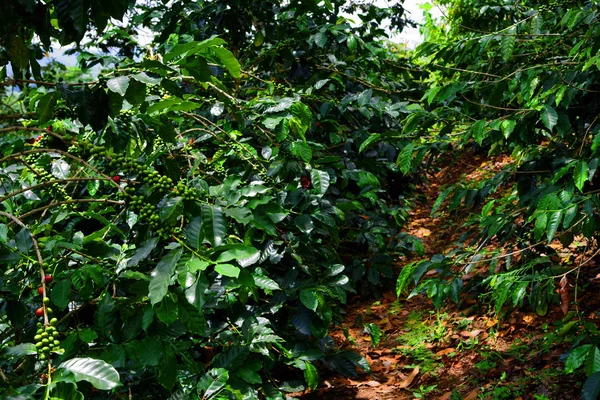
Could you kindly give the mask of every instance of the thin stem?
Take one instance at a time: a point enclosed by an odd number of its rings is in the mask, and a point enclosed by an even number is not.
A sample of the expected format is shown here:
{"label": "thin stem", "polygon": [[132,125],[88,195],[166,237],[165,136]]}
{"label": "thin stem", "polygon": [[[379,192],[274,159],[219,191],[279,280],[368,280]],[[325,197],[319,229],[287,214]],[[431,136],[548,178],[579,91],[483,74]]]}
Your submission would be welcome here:
{"label": "thin stem", "polygon": [[[22,220],[12,214],[0,211],[0,216],[3,216],[11,220],[18,225],[27,230],[32,240],[33,245],[37,258],[39,265],[39,270],[41,279],[41,283],[43,290],[43,298],[47,297],[46,287],[45,282],[45,272],[43,266],[43,259],[36,237]],[[47,309],[46,305],[43,305],[44,316],[44,325],[48,326],[48,318]]]}
{"label": "thin stem", "polygon": [[64,204],[92,203],[102,203],[118,205],[123,205],[126,203],[123,201],[118,201],[107,199],[71,199],[73,200],[68,200],[54,203],[43,206],[32,210],[24,214],[20,215],[20,218],[26,218],[32,215],[50,208],[60,206]]}
{"label": "thin stem", "polygon": [[24,192],[36,189],[41,187],[50,186],[56,183],[74,182],[85,181],[94,181],[107,180],[114,183],[112,179],[100,178],[70,178],[66,179],[60,179],[41,183],[23,188],[8,194],[3,197],[0,197],[0,204],[6,200]]}

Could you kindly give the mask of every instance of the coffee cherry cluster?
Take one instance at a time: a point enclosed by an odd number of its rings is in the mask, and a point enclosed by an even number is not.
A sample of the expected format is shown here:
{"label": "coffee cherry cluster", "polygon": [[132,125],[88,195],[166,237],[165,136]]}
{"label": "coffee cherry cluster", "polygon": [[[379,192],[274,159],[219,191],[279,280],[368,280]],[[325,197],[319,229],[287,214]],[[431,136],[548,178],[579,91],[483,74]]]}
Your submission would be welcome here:
{"label": "coffee cherry cluster", "polygon": [[146,88],[147,95],[152,96],[156,96],[161,97],[161,98],[167,94],[167,92],[163,87],[156,85],[148,85]]}
{"label": "coffee cherry cluster", "polygon": [[71,118],[76,117],[76,112],[70,107],[65,103],[61,103],[63,104],[58,104],[54,109],[54,113],[56,117],[56,118],[61,119]]}
{"label": "coffee cherry cluster", "polygon": [[197,188],[191,187],[187,187],[184,182],[179,182],[175,188],[172,189],[175,194],[181,195],[184,200],[195,201],[200,200],[201,196],[201,192]]}
{"label": "coffee cherry cluster", "polygon": [[[58,351],[60,347],[60,343],[58,339],[58,332],[55,326],[58,322],[57,318],[53,318],[48,321],[50,325],[46,325],[41,322],[37,322],[38,329],[34,338],[36,348],[41,360],[48,358],[51,351]],[[42,299],[42,306],[35,311],[36,316],[40,318],[44,318],[44,314],[51,315],[53,312],[49,305],[51,301],[47,296]],[[43,285],[38,288],[38,294],[42,296],[44,295],[44,283],[46,286],[46,293],[48,290],[48,285],[52,283],[53,279],[52,275],[45,275],[43,281]]]}
{"label": "coffee cherry cluster", "polygon": [[60,342],[58,339],[59,332],[55,326],[58,322],[57,318],[52,318],[49,325],[45,326],[41,323],[37,324],[38,329],[34,338],[36,348],[38,352],[38,356],[40,360],[45,360],[50,356],[50,352],[55,351],[60,351]]}
{"label": "coffee cherry cluster", "polygon": [[127,110],[121,110],[118,117],[120,121],[127,124],[133,122],[133,117],[135,116],[135,112],[132,108]]}
{"label": "coffee cherry cluster", "polygon": [[[35,155],[31,154],[25,157],[25,162],[30,165],[32,172],[36,175],[38,183],[43,183],[51,181],[56,179],[52,174],[47,171],[42,167],[36,164],[37,160]],[[57,183],[53,183],[48,190],[50,194],[54,199],[58,199],[64,201],[72,200],[72,198],[64,189],[61,185]]]}

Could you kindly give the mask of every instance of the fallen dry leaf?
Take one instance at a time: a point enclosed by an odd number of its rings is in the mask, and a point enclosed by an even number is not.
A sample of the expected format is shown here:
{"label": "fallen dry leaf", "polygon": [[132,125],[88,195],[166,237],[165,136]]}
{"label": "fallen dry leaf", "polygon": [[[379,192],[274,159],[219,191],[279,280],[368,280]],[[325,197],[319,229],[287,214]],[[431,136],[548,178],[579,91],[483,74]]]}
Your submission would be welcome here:
{"label": "fallen dry leaf", "polygon": [[418,235],[425,237],[427,237],[431,235],[431,231],[429,229],[425,228],[419,228],[416,233]]}
{"label": "fallen dry leaf", "polygon": [[562,278],[560,282],[558,292],[560,296],[560,307],[564,316],[569,312],[570,298],[568,280],[565,274]]}
{"label": "fallen dry leaf", "polygon": [[414,369],[399,385],[400,388],[406,388],[410,386],[418,374],[420,370],[420,366],[418,366],[414,368]]}
{"label": "fallen dry leaf", "polygon": [[475,400],[477,397],[479,393],[479,388],[477,388],[473,390],[463,399],[466,400]]}
{"label": "fallen dry leaf", "polygon": [[528,324],[532,324],[536,318],[536,315],[534,314],[527,314],[523,316],[523,321]]}
{"label": "fallen dry leaf", "polygon": [[477,330],[469,331],[462,331],[460,332],[461,336],[466,337],[472,338],[478,336],[481,332],[481,330],[475,329]]}
{"label": "fallen dry leaf", "polygon": [[372,381],[364,382],[359,383],[357,386],[358,387],[366,385],[367,386],[372,387],[376,387],[381,385],[381,383],[373,380]]}
{"label": "fallen dry leaf", "polygon": [[456,349],[454,348],[446,348],[448,349],[441,350],[436,353],[435,352],[435,356],[439,356],[439,357],[448,355],[454,352],[456,352]]}

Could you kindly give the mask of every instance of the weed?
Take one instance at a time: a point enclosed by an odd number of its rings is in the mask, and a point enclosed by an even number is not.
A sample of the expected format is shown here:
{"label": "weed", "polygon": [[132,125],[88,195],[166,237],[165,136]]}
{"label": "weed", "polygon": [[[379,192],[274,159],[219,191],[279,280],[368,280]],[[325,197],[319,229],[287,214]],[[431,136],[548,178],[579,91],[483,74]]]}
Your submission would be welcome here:
{"label": "weed", "polygon": [[419,388],[412,391],[415,398],[419,399],[423,399],[427,394],[435,390],[437,386],[438,385],[434,385],[426,386],[426,387],[421,384]]}

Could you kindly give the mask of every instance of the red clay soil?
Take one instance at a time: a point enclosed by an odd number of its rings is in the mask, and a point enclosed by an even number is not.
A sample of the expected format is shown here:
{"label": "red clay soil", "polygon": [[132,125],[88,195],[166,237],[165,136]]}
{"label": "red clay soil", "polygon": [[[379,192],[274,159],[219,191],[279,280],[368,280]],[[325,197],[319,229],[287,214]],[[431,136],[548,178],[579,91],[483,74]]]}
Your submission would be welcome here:
{"label": "red clay soil", "polygon": [[[343,324],[333,329],[332,336],[340,347],[358,352],[368,360],[372,371],[359,373],[358,378],[348,378],[321,368],[320,385],[316,391],[291,395],[303,399],[366,399],[373,400],[396,399],[449,399],[455,390],[454,399],[504,398],[529,399],[574,399],[580,397],[582,376],[578,375],[567,375],[560,373],[565,363],[558,358],[569,348],[568,344],[557,345],[544,341],[544,334],[553,330],[555,322],[564,319],[558,305],[542,318],[533,312],[515,311],[499,321],[486,304],[467,294],[462,295],[460,304],[447,304],[437,312],[429,299],[423,295],[397,300],[395,292],[387,292],[376,302],[357,301],[347,306]],[[422,239],[425,247],[425,259],[437,253],[446,253],[462,233],[459,226],[448,226],[447,221],[431,217],[430,212],[442,185],[464,180],[477,180],[483,175],[496,173],[505,167],[507,158],[489,159],[484,155],[470,154],[427,177],[428,182],[417,189],[425,200],[414,208],[407,229],[408,233]],[[410,338],[418,328],[414,323],[414,315],[424,318],[420,324],[427,333],[438,329],[438,335],[423,342],[424,347],[432,356],[428,365],[411,354],[411,346],[403,342],[403,338]],[[375,348],[363,325],[368,323],[375,323],[385,335]],[[597,296],[590,296],[589,308],[597,307]],[[398,260],[398,271],[409,261]]]}

